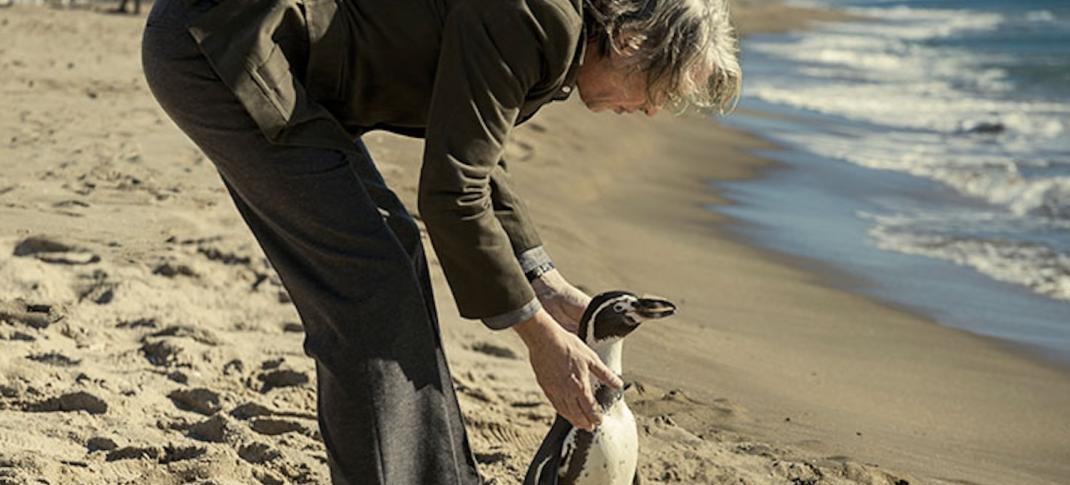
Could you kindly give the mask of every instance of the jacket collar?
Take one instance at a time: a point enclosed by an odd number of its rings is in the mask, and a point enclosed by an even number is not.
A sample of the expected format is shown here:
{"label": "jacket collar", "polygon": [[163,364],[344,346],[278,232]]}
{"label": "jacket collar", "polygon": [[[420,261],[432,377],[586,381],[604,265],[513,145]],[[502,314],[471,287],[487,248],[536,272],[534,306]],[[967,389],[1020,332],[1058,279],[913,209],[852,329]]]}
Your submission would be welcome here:
{"label": "jacket collar", "polygon": [[567,99],[575,88],[576,80],[580,66],[582,66],[587,44],[586,25],[581,28],[577,47],[569,68],[565,75],[564,79],[561,86],[553,98],[555,100],[562,100]]}

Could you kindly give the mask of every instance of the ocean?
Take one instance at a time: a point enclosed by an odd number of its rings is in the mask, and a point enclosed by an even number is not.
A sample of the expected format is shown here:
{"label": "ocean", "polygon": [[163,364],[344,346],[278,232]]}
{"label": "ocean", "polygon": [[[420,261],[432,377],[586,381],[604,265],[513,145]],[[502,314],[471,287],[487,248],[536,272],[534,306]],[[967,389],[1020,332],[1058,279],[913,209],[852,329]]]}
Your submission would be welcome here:
{"label": "ocean", "polygon": [[717,189],[735,204],[713,207],[740,222],[732,227],[739,235],[770,249],[819,262],[849,277],[837,279],[844,287],[932,317],[939,323],[1015,343],[1070,365],[1070,2],[1063,0],[1000,1],[992,0],[898,1],[829,0],[803,4],[840,9],[868,18],[863,21],[821,24],[806,32],[753,36],[743,40],[744,95],[737,112],[723,121],[776,142],[781,148],[760,153],[781,163],[761,179],[717,184]]}

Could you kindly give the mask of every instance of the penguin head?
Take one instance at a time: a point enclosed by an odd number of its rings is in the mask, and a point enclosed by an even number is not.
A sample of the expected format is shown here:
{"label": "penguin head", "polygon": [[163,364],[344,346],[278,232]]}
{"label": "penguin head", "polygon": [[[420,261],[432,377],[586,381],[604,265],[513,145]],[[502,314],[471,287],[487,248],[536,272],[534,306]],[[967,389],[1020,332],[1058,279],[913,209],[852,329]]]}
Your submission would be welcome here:
{"label": "penguin head", "polygon": [[588,306],[581,320],[578,334],[589,346],[622,339],[633,331],[643,322],[647,320],[663,318],[674,314],[676,306],[666,299],[650,296],[641,297],[627,291],[611,291],[596,295]]}

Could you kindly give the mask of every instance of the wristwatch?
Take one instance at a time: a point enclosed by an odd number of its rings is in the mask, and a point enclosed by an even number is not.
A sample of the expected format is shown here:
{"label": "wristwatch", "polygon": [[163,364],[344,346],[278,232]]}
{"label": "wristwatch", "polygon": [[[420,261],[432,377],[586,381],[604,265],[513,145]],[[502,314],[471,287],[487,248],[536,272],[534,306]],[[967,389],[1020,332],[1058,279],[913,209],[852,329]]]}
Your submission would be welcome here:
{"label": "wristwatch", "polygon": [[534,267],[525,273],[525,275],[530,283],[544,274],[556,268],[552,262],[553,261],[546,261]]}

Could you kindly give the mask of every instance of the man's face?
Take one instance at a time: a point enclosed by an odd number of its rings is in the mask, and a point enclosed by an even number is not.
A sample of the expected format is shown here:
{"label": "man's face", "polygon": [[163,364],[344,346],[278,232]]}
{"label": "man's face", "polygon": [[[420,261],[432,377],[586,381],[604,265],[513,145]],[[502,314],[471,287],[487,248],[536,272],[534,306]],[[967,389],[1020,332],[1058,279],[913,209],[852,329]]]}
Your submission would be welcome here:
{"label": "man's face", "polygon": [[633,72],[621,55],[611,52],[608,57],[601,56],[595,44],[591,43],[587,46],[583,62],[578,73],[576,83],[581,99],[592,112],[612,111],[620,114],[641,111],[652,117],[660,108],[660,104],[649,100],[647,94],[647,79],[643,73]]}

